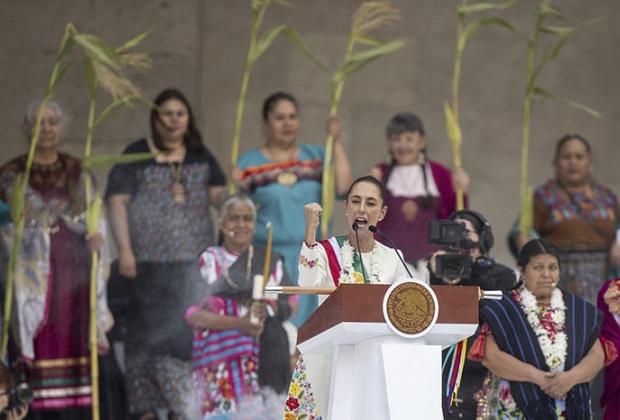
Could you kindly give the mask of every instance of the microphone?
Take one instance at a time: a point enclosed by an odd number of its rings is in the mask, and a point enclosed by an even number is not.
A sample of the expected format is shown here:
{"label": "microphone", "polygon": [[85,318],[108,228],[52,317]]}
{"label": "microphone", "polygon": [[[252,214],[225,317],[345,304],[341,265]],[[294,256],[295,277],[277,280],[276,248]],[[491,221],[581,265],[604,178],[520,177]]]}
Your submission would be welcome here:
{"label": "microphone", "polygon": [[356,249],[358,256],[360,260],[360,264],[362,269],[362,274],[364,279],[364,283],[368,284],[368,281],[360,249],[359,237],[358,233],[359,225],[355,221],[352,225],[352,229],[354,230],[355,234],[357,249]]}
{"label": "microphone", "polygon": [[410,278],[414,278],[413,277],[407,265],[398,251],[396,246],[392,240],[383,232],[375,226],[370,224],[368,228],[370,232],[375,233],[375,232],[379,233],[382,237],[386,239],[394,250],[409,276]]}

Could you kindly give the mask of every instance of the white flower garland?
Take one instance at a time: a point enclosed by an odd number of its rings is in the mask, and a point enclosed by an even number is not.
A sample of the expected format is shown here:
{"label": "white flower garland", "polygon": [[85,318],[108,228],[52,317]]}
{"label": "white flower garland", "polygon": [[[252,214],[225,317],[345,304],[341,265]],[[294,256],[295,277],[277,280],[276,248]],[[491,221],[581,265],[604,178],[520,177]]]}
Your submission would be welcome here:
{"label": "white flower garland", "polygon": [[553,290],[550,301],[551,320],[555,325],[557,333],[552,341],[547,332],[542,326],[539,317],[539,308],[536,298],[533,293],[523,286],[519,292],[521,299],[520,305],[523,309],[530,324],[536,335],[547,364],[551,371],[563,371],[567,352],[567,336],[565,332],[565,316],[566,308],[561,291],[557,288]]}
{"label": "white flower garland", "polygon": [[[342,269],[338,280],[341,283],[359,283],[360,278],[355,275],[355,270],[353,267],[353,257],[354,249],[346,239],[341,247],[342,265]],[[379,257],[380,249],[376,242],[375,242],[374,246],[368,258],[366,266],[370,266],[370,273],[367,272],[369,284],[381,283],[379,269],[380,255]],[[360,281],[363,282],[363,276]]]}

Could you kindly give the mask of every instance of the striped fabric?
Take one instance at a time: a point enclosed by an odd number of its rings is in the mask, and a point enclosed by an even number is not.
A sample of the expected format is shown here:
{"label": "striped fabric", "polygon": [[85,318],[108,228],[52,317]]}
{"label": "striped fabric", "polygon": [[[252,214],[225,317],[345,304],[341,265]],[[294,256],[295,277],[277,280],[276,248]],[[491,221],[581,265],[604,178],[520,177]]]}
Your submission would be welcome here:
{"label": "striped fabric", "polygon": [[34,398],[31,407],[36,410],[45,409],[60,409],[72,407],[88,407],[91,403],[90,369],[88,356],[78,358],[56,359],[40,359],[33,362],[29,368],[29,379]]}
{"label": "striped fabric", "polygon": [[[259,355],[259,345],[257,340],[249,336],[238,330],[231,329],[227,330],[214,330],[208,331],[206,335],[200,330],[195,330],[192,355],[192,364],[194,369],[198,369],[209,366],[213,366],[222,363],[227,363],[244,356]],[[225,299],[225,315],[232,316],[238,316],[237,303],[234,299]]]}
{"label": "striped fabric", "polygon": [[[481,301],[480,317],[490,326],[494,338],[501,350],[510,354],[522,361],[545,371],[549,370],[536,336],[523,311],[510,292],[504,292],[502,301],[488,300]],[[598,338],[601,321],[601,316],[596,308],[571,293],[563,292],[566,309],[566,331],[568,342],[567,356],[564,367],[566,372],[581,361]],[[547,395],[534,383],[510,381],[511,392],[518,406],[526,415],[528,419],[556,419],[555,401]],[[570,390],[567,397],[567,406],[568,418],[574,420],[591,419],[589,384],[579,384]]]}
{"label": "striped fabric", "polygon": [[322,160],[299,160],[273,163],[269,163],[257,166],[250,167],[244,171],[241,177],[240,186],[243,191],[251,192],[258,187],[275,182],[280,174],[284,172],[290,173],[296,175],[298,181],[303,180],[310,180],[321,181],[322,177]]}

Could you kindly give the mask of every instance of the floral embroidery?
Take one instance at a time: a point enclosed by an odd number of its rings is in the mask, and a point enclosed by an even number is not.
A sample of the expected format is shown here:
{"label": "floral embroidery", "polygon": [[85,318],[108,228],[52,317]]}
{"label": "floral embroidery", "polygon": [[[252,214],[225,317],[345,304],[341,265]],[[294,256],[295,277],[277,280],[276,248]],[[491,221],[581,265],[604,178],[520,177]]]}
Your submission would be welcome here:
{"label": "floral embroidery", "polygon": [[303,355],[298,359],[296,367],[293,373],[291,382],[284,410],[284,419],[287,420],[322,420],[312,392],[311,386],[307,378],[306,368],[303,359]]}
{"label": "floral embroidery", "polygon": [[306,267],[310,269],[314,268],[314,267],[317,263],[317,259],[309,259],[305,256],[302,253],[299,258],[299,264],[304,267]]}
{"label": "floral embroidery", "polygon": [[[348,240],[345,240],[341,247],[342,265],[342,270],[340,274],[339,281],[341,283],[364,283],[363,274],[356,271],[353,267],[353,259],[354,249],[351,245]],[[368,280],[370,284],[382,283],[380,275],[380,266],[379,268],[380,258],[379,254],[380,250],[376,242],[367,261],[369,263],[364,266],[370,266],[370,272],[368,273]]]}

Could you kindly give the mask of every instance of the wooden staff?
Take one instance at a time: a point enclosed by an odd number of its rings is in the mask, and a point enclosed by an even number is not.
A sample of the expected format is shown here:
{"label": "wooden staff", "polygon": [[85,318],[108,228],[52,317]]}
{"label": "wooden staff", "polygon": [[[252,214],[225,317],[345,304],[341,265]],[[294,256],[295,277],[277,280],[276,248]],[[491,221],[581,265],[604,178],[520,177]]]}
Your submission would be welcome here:
{"label": "wooden staff", "polygon": [[336,290],[336,288],[322,288],[310,287],[288,286],[268,286],[264,289],[266,293],[284,294],[295,294],[318,295],[326,295],[330,294]]}

